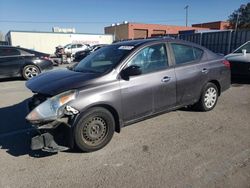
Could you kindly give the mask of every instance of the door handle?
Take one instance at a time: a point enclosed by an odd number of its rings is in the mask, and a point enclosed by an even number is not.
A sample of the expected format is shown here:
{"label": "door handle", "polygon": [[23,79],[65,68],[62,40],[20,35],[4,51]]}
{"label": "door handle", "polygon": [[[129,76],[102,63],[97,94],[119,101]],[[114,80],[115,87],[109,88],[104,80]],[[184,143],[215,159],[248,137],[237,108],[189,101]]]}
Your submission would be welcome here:
{"label": "door handle", "polygon": [[208,69],[207,68],[203,68],[201,72],[205,74],[209,73],[208,72]]}
{"label": "door handle", "polygon": [[170,81],[171,77],[165,76],[167,77],[163,77],[161,81],[163,82],[167,82]]}

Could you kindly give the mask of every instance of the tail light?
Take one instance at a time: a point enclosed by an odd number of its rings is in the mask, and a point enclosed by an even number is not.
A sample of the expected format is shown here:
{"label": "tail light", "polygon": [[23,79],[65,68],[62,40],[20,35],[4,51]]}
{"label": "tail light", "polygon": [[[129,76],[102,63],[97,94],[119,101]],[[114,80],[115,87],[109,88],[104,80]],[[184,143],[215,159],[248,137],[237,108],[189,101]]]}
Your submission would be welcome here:
{"label": "tail light", "polygon": [[230,62],[226,60],[223,60],[223,64],[228,68],[230,69]]}

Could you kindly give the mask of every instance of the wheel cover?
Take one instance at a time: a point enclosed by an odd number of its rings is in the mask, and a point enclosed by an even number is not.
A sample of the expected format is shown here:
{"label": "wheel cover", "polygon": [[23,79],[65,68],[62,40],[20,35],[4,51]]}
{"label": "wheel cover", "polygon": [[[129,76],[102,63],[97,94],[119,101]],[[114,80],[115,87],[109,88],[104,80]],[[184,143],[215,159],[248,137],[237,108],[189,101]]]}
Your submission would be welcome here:
{"label": "wheel cover", "polygon": [[31,66],[27,67],[24,71],[25,77],[31,79],[29,78],[33,78],[33,77],[38,75],[39,73],[39,72],[37,68],[33,66]]}
{"label": "wheel cover", "polygon": [[106,122],[103,118],[99,117],[94,117],[88,121],[83,127],[82,132],[82,138],[85,143],[91,146],[96,146],[101,143],[105,138],[108,132],[108,127]]}
{"label": "wheel cover", "polygon": [[204,103],[207,108],[211,108],[215,105],[217,98],[217,92],[215,88],[211,87],[209,87],[206,91],[204,98]]}

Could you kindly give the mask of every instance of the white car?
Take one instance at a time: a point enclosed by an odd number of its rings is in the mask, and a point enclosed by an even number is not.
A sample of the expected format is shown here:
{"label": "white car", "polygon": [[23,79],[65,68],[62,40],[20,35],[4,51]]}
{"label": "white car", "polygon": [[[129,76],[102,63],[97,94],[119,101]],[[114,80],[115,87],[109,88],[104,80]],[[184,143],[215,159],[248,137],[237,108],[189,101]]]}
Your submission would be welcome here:
{"label": "white car", "polygon": [[249,41],[245,43],[238,48],[232,53],[225,56],[226,59],[230,62],[231,68],[231,72],[233,76],[250,76],[250,41]]}
{"label": "white car", "polygon": [[72,54],[70,55],[74,56],[76,52],[85,50],[89,49],[89,45],[85,44],[66,44],[68,45],[64,46],[64,50],[65,54]]}

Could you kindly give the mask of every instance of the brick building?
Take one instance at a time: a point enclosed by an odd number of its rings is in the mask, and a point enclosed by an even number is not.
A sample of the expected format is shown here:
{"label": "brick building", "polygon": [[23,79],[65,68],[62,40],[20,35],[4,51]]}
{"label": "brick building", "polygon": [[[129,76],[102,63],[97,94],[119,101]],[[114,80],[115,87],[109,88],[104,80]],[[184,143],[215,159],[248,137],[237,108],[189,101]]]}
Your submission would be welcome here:
{"label": "brick building", "polygon": [[205,23],[193,24],[192,27],[208,28],[211,29],[217,30],[221,30],[228,29],[230,25],[229,26],[229,22],[225,21],[218,21],[214,22],[209,22]]}
{"label": "brick building", "polygon": [[209,28],[192,27],[180,26],[165,25],[155,24],[149,24],[133,23],[129,23],[125,22],[122,24],[109,26],[104,28],[105,30],[105,34],[111,34],[115,36],[115,40],[133,39],[136,38],[145,38],[154,36],[159,35],[174,34],[178,34],[180,30],[181,31],[208,30]]}

